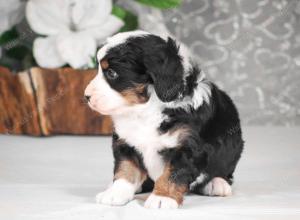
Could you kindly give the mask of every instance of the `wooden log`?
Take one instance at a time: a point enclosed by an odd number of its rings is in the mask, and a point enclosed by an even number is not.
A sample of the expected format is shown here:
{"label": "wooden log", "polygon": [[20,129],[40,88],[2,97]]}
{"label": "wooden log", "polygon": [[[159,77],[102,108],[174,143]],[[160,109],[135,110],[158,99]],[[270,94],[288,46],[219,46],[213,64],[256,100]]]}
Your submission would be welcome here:
{"label": "wooden log", "polygon": [[0,110],[1,118],[0,133],[24,134],[37,135],[70,134],[109,135],[112,131],[112,123],[109,117],[101,115],[91,110],[83,100],[84,90],[88,83],[96,74],[96,70],[75,70],[70,68],[52,69],[33,68],[28,71],[20,74],[14,75],[3,69],[0,69],[0,87]]}
{"label": "wooden log", "polygon": [[15,134],[23,134],[40,135],[42,134],[40,129],[37,108],[35,101],[34,94],[29,76],[27,72],[23,72],[16,75],[12,74],[7,68],[0,67],[0,133]]}
{"label": "wooden log", "polygon": [[30,72],[37,97],[37,103],[41,124],[41,128],[44,135],[55,134],[110,134],[112,129],[111,121],[109,117],[103,116],[91,110],[83,100],[84,94],[84,90],[91,79],[95,76],[96,72],[95,70],[75,70],[70,68],[56,69],[50,69],[32,68]]}

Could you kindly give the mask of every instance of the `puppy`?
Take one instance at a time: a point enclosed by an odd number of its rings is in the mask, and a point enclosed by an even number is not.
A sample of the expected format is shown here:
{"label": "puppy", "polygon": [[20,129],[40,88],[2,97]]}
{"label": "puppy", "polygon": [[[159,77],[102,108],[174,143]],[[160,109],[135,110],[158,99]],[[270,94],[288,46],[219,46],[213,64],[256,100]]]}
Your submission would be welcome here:
{"label": "puppy", "polygon": [[210,196],[228,196],[232,194],[231,185],[235,168],[243,149],[243,142],[238,113],[231,99],[214,84],[206,79],[203,73],[188,54],[184,47],[179,47],[170,37],[166,40],[146,32],[140,31],[134,31],[117,34],[109,38],[102,48],[97,53],[99,68],[97,76],[90,82],[85,91],[85,96],[91,108],[105,115],[111,115],[114,125],[113,141],[112,145],[114,160],[114,177],[112,185],[105,191],[97,195],[97,202],[112,205],[123,205],[133,199],[136,192],[153,191],[143,205],[148,208],[177,208],[182,204],[185,193],[190,192]]}

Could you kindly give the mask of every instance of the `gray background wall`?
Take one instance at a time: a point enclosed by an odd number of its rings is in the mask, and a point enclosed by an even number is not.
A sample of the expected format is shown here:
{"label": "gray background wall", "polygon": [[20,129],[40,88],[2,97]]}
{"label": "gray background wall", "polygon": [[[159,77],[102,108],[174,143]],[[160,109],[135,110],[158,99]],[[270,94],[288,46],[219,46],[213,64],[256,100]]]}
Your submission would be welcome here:
{"label": "gray background wall", "polygon": [[[194,54],[195,58],[201,65],[208,77],[229,93],[236,103],[240,111],[243,124],[254,125],[300,125],[300,21],[300,0],[295,0],[184,0],[180,8],[155,13],[144,22],[144,26],[156,28],[151,22],[163,22],[170,33],[176,36],[178,40],[186,44]],[[145,15],[148,9],[141,7],[134,9]],[[159,21],[159,15],[164,19]]]}

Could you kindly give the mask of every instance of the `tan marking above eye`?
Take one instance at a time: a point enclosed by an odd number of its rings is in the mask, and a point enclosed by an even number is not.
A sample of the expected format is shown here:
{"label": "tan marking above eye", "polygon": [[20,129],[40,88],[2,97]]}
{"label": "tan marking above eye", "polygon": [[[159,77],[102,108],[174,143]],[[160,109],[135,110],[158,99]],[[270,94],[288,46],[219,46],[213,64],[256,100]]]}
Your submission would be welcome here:
{"label": "tan marking above eye", "polygon": [[109,64],[107,59],[104,59],[100,61],[100,64],[101,68],[105,70],[109,68]]}

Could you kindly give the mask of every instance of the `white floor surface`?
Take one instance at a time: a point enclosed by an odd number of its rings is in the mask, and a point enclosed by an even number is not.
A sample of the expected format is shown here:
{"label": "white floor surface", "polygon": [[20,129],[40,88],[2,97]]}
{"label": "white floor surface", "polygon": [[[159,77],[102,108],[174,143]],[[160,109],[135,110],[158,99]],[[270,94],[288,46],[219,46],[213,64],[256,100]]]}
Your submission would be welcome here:
{"label": "white floor surface", "polygon": [[294,128],[246,127],[244,131],[244,138],[246,142],[244,153],[235,174],[234,195],[226,198],[210,197],[191,195],[185,197],[184,204],[179,210],[148,210],[143,207],[143,200],[148,195],[140,195],[133,201],[122,207],[113,207],[95,204],[95,195],[106,188],[112,177],[113,160],[110,145],[111,139],[107,137],[63,136],[41,138],[0,135],[0,220],[18,219],[23,220],[56,220],[127,219],[158,220],[165,219],[200,219],[204,220],[223,219],[237,220],[250,219],[295,219],[300,220],[300,127]]}

